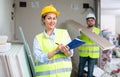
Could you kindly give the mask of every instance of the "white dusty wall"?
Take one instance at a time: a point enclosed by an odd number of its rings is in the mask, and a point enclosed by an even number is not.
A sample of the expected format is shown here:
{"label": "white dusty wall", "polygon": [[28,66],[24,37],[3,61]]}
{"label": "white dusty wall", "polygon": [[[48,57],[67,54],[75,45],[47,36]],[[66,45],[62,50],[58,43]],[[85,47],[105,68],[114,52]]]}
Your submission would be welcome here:
{"label": "white dusty wall", "polygon": [[120,34],[120,15],[114,17],[116,17],[116,27],[115,25],[116,34]]}
{"label": "white dusty wall", "polygon": [[108,15],[104,14],[102,15],[101,16],[101,30],[106,29],[107,29],[113,33],[114,34],[120,34],[120,29],[119,31],[120,27],[119,25],[120,23],[120,15],[112,15],[106,14]]}
{"label": "white dusty wall", "polygon": [[[115,29],[116,23],[116,19],[115,15],[101,15],[101,30],[107,29],[114,34],[115,34]],[[107,19],[106,20],[106,18],[107,18]]]}
{"label": "white dusty wall", "polygon": [[13,40],[14,38],[14,20],[11,19],[11,15],[12,17],[11,13],[15,11],[14,10],[12,6],[13,2],[13,0],[0,0],[0,35],[7,35],[9,37],[8,40]]}

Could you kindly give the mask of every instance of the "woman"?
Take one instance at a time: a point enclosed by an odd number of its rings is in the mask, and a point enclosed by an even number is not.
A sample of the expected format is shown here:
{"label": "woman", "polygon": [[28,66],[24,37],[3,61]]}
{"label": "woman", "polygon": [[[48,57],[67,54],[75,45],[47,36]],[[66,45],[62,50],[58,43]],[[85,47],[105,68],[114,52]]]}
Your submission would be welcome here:
{"label": "woman", "polygon": [[53,5],[49,5],[45,7],[44,7],[41,12],[41,19],[44,25],[45,25],[45,29],[44,32],[41,33],[36,35],[34,41],[33,50],[34,48],[35,65],[36,77],[70,77],[71,71],[72,69],[71,56],[73,56],[73,50],[70,50],[68,46],[65,45],[68,44],[71,40],[69,35],[67,31],[63,29],[56,29],[57,17],[59,16],[59,12],[55,9]]}

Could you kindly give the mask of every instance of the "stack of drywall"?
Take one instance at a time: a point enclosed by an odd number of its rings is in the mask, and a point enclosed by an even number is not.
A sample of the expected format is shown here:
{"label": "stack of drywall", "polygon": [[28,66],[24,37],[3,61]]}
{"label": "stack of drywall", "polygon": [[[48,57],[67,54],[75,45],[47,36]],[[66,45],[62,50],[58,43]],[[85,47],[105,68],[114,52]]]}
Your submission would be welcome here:
{"label": "stack of drywall", "polygon": [[31,75],[28,63],[25,52],[24,53],[24,49],[23,45],[19,44],[15,44],[13,45],[12,45],[10,50],[8,52],[0,53],[0,71],[1,69],[0,76],[3,77],[31,77]]}

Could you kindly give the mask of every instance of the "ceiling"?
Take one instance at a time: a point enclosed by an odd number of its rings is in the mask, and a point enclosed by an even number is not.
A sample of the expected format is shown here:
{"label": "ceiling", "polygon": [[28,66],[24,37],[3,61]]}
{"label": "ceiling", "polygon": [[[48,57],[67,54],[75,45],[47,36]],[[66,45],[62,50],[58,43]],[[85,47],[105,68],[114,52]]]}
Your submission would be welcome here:
{"label": "ceiling", "polygon": [[120,15],[120,0],[101,0],[101,13],[104,14],[109,14],[116,15]]}

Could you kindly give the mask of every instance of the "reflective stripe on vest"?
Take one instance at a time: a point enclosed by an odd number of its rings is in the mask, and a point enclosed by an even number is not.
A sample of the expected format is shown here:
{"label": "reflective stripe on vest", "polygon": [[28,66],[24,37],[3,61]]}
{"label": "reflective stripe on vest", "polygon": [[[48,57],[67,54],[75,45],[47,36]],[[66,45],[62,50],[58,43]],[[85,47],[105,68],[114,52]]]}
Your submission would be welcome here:
{"label": "reflective stripe on vest", "polygon": [[[49,68],[42,68],[44,66],[44,64],[41,64],[41,65],[38,64],[35,69],[36,70],[36,76],[48,75],[47,74],[56,74],[56,73],[62,73],[62,72],[71,72],[72,69],[71,69],[71,65],[69,63],[72,60],[70,58],[58,58],[59,59],[51,60],[47,63],[48,64],[48,66],[46,65],[46,67],[49,67],[49,65],[53,65],[53,62],[55,65],[54,66],[50,66],[53,67],[53,69],[49,69]],[[65,64],[67,64],[67,67],[66,66],[64,66],[64,64],[63,64],[63,60]],[[58,68],[54,70],[54,68]],[[41,69],[38,69],[38,68],[41,68]],[[45,70],[48,70],[48,71],[45,71]],[[57,64],[57,66],[55,66]],[[63,67],[61,68],[61,67]],[[37,72],[37,71],[39,71]],[[43,71],[44,71],[44,72]]]}
{"label": "reflective stripe on vest", "polygon": [[[42,64],[41,65],[37,59],[35,61],[36,67],[35,65],[36,77],[62,77],[60,76],[70,77],[71,72],[72,68],[72,66],[71,59],[66,57],[64,54],[57,54],[53,56],[49,61],[49,62]],[[41,47],[42,51],[47,52],[47,53],[56,49],[57,47],[57,45],[55,43],[58,42],[56,43],[61,43],[66,44],[67,38],[67,31],[62,29],[56,29],[57,32],[55,34],[55,39],[54,43],[55,42],[54,45],[52,45],[49,39],[50,38],[45,37],[43,33],[40,34],[36,36],[36,38],[39,43]]]}
{"label": "reflective stripe on vest", "polygon": [[[59,69],[50,71],[40,72],[36,73],[36,76],[40,76],[44,75],[42,76],[46,75],[51,75],[51,76],[52,77],[52,75],[53,75],[57,73],[70,72],[71,70],[71,68],[62,68],[64,69]],[[55,77],[57,77],[56,75]],[[62,77],[64,77],[63,75]],[[69,75],[68,77],[70,77]],[[45,77],[46,77],[47,76],[45,76]],[[59,75],[59,77],[60,77],[60,76]]]}
{"label": "reflective stripe on vest", "polygon": [[[88,56],[92,58],[98,58],[100,54],[99,53],[100,49],[99,46],[98,46],[84,34],[83,33],[80,37],[80,39],[85,41],[86,43],[83,45],[79,47],[78,48],[79,52],[79,56],[85,57],[89,57]],[[94,32],[97,34],[101,33],[100,32],[100,30],[99,29],[94,27],[93,29],[93,33]]]}

